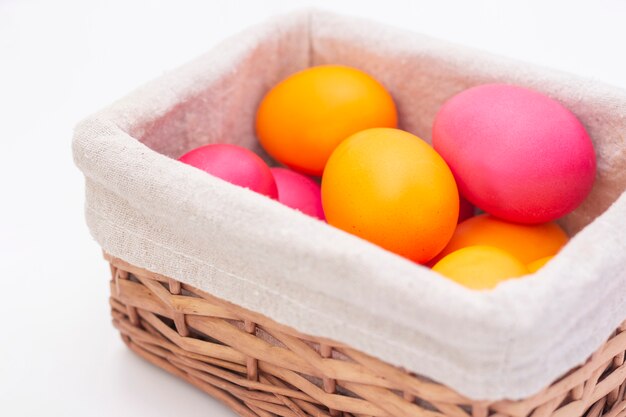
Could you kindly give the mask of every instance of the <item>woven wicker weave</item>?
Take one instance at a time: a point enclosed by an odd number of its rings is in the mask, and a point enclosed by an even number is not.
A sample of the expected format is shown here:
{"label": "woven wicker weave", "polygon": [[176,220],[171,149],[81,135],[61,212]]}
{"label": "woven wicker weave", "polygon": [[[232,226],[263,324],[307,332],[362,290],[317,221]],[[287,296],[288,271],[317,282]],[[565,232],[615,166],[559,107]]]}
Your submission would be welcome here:
{"label": "woven wicker weave", "polygon": [[626,321],[615,333],[586,363],[536,395],[520,401],[481,402],[469,399],[444,386],[404,371],[343,345],[319,338],[306,336],[260,315],[224,301],[170,278],[153,273],[104,254],[112,267],[111,302],[113,321],[129,348],[152,363],[185,380],[225,403],[241,416],[283,416],[287,417],[322,416],[505,417],[566,417],[589,416],[626,417],[626,366],[624,359],[626,348]]}

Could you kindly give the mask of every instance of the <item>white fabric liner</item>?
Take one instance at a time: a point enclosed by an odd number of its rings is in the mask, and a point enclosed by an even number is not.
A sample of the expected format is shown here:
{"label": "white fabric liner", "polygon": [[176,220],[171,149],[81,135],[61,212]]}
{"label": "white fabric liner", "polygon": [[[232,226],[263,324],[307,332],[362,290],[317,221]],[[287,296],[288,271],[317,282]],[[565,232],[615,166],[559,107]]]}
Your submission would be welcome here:
{"label": "white fabric liner", "polygon": [[[192,62],[157,79],[82,122],[76,127],[73,145],[75,161],[86,176],[86,217],[91,233],[104,250],[135,265],[180,280],[308,334],[330,338],[447,385],[474,399],[518,399],[534,394],[573,367],[582,363],[626,317],[626,145],[626,92],[600,83],[491,55],[363,20],[310,10],[282,16],[244,31]],[[442,103],[454,94],[473,85],[490,82],[506,82],[534,88],[560,100],[583,121],[594,141],[598,158],[598,177],[593,191],[581,207],[561,221],[565,228],[576,235],[550,264],[529,278],[506,282],[492,291],[474,292],[461,287],[422,267],[262,196],[227,183],[173,159],[195,146],[216,142],[236,143],[260,152],[254,133],[254,113],[263,94],[280,79],[304,67],[327,63],[346,64],[369,72],[387,87],[398,104],[401,127],[429,141],[433,117]]]}

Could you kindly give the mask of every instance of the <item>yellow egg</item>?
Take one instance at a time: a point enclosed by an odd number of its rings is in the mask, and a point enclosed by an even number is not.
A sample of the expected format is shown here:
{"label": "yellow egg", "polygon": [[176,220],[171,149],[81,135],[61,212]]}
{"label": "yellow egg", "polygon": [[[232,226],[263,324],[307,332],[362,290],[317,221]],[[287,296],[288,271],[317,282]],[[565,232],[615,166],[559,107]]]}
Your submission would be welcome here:
{"label": "yellow egg", "polygon": [[551,260],[554,256],[548,256],[544,257],[527,264],[527,267],[530,273],[533,273],[542,268],[547,262]]}
{"label": "yellow egg", "polygon": [[416,136],[402,130],[387,128],[375,128],[361,131],[344,140],[331,155],[323,174],[321,188],[323,209],[329,224],[374,243],[390,251],[420,263],[427,262],[443,249],[453,234],[457,223],[459,207],[459,195],[453,175],[443,160],[427,143]]}
{"label": "yellow egg", "polygon": [[506,279],[516,278],[528,274],[528,269],[524,264],[511,254],[501,249],[491,246],[477,245],[463,248],[449,254],[439,261],[432,269],[437,272],[458,283],[472,289],[480,290],[493,288]]}

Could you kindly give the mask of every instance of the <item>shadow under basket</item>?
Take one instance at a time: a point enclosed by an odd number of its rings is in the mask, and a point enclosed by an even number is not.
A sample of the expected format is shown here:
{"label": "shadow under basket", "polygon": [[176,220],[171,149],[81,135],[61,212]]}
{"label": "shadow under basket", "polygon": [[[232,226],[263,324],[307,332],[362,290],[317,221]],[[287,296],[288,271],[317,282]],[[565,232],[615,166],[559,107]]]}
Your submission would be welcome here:
{"label": "shadow under basket", "polygon": [[581,366],[572,370],[541,392],[523,400],[486,402],[469,399],[445,386],[393,366],[339,343],[302,334],[257,313],[252,312],[173,279],[147,271],[105,254],[105,258],[111,265],[111,304],[113,323],[130,349],[148,361],[185,380],[224,403],[241,416],[286,416],[343,416],[496,417],[571,417],[586,416],[626,417],[626,366],[624,359],[626,348],[626,322]]}

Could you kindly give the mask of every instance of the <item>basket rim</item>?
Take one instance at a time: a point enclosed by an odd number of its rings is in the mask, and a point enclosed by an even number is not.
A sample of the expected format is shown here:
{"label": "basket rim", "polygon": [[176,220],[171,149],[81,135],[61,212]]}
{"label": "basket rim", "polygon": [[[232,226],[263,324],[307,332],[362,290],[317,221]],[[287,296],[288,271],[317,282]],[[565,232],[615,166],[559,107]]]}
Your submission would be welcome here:
{"label": "basket rim", "polygon": [[[203,75],[200,70],[210,64],[215,67],[215,57],[220,56],[219,66],[225,67],[241,59],[250,43],[259,42],[258,37],[269,36],[278,25],[275,21],[246,31],[237,41],[228,41],[194,62],[160,78],[107,109],[89,118],[76,128],[73,144],[76,163],[86,175],[90,194],[100,193],[110,199],[109,203],[127,207],[130,213],[140,213],[147,207],[158,207],[153,216],[169,228],[209,230],[210,220],[206,218],[214,203],[200,197],[212,194],[214,198],[232,202],[236,194],[238,208],[231,219],[252,221],[260,213],[265,213],[272,221],[285,226],[284,232],[293,226],[322,236],[330,242],[343,241],[345,250],[323,254],[322,262],[354,258],[366,265],[372,265],[370,258],[383,259],[389,270],[367,276],[377,278],[376,290],[394,291],[399,300],[408,300],[415,290],[405,291],[413,286],[435,277],[433,273],[343,232],[321,224],[274,202],[198,172],[150,149],[135,139],[137,127],[166,113],[178,104],[182,96],[192,96],[196,90],[195,84],[209,80],[216,74]],[[555,334],[559,334],[569,350],[565,354],[574,363],[582,361],[626,315],[626,303],[614,306],[595,306],[604,300],[590,300],[587,294],[593,283],[583,279],[583,272],[595,280],[621,261],[617,253],[600,254],[607,262],[606,266],[580,271],[573,267],[560,276],[561,281],[574,275],[582,278],[569,283],[571,287],[559,286],[547,288],[536,284],[555,276],[543,269],[531,278],[509,282],[488,293],[476,293],[446,282],[437,283],[437,293],[451,295],[466,308],[469,316],[464,323],[489,323],[491,335],[507,333],[506,350],[521,342],[538,347],[526,355],[538,357],[550,349],[545,339],[552,336],[546,331],[548,318]],[[118,256],[126,256],[113,242],[137,239],[132,230],[121,227],[106,236],[98,235],[109,223],[114,223],[111,212],[95,206],[95,202],[87,207],[90,229],[105,250]],[[552,305],[574,297],[588,308],[613,308],[612,322],[599,323],[603,330],[590,335],[582,334],[577,330],[585,313],[581,308],[567,314]],[[131,255],[133,263],[170,275],[177,269],[157,259],[140,259],[141,247],[158,246],[172,258],[189,259],[159,242],[137,240],[132,244],[139,249]],[[608,230],[615,224],[626,204],[626,194],[622,194],[618,201],[594,221]],[[152,191],[173,180],[189,191],[175,203]],[[465,384],[469,390],[485,390],[479,376],[457,371],[455,378]],[[333,302],[346,302],[337,295],[335,282],[321,289],[307,281],[309,291],[320,293]],[[410,350],[404,350],[390,361],[411,369],[422,366],[417,356],[409,357]],[[503,381],[502,388],[493,388],[486,395],[522,396],[540,387],[510,390]],[[212,271],[210,276],[223,275],[224,282],[237,274],[215,265],[196,263],[197,271]],[[149,188],[128,172],[129,168],[147,169],[148,175],[156,173]],[[334,15],[306,12],[288,17],[298,19],[345,19]],[[388,323],[399,327],[411,325],[406,319],[420,314],[411,313],[390,318]],[[431,328],[421,326],[419,330],[438,342],[446,342],[447,338]],[[601,288],[609,296],[618,290],[621,276]],[[243,295],[218,291],[221,297],[241,302]],[[346,320],[318,313],[319,321],[336,319],[337,326]],[[575,238],[579,248],[586,245],[584,231]],[[362,303],[354,307],[381,320]],[[391,37],[400,36],[396,32],[381,28],[379,32]],[[401,305],[408,312],[418,311],[407,301]],[[522,289],[527,290],[527,297],[522,300],[515,297]],[[326,329],[310,327],[311,333],[323,333]],[[125,163],[112,164],[110,159],[113,155]],[[271,317],[278,313],[268,305],[267,315]],[[520,356],[518,352],[511,351],[503,353],[512,357]],[[257,284],[254,290],[260,292],[269,290]],[[379,350],[384,344],[384,335],[375,347]],[[446,317],[446,311],[438,311],[439,316]],[[392,280],[393,290],[385,287]],[[389,311],[399,307],[390,303]],[[511,321],[515,321],[515,330],[510,328]],[[207,283],[213,291],[216,283]],[[553,370],[554,375],[559,374],[564,370]],[[245,303],[251,305],[248,293]],[[163,95],[163,101],[154,99]],[[112,177],[125,179],[112,181]],[[355,304],[360,300],[347,300]],[[473,378],[470,385],[466,378]]]}
{"label": "basket rim", "polygon": [[[548,415],[562,407],[561,416],[569,402],[581,402],[581,413],[570,410],[563,415],[580,415],[604,396],[618,389],[626,380],[626,366],[623,359],[626,348],[626,320],[619,326],[616,332],[581,365],[571,370],[534,395],[518,400],[496,400],[488,401],[472,399],[445,385],[424,379],[353,348],[346,344],[327,339],[304,334],[297,330],[262,315],[171,278],[135,266],[104,252],[104,259],[111,265],[112,279],[111,283],[112,299],[115,303],[125,303],[124,314],[130,314],[128,318],[133,326],[140,328],[139,318],[144,316],[130,311],[135,309],[144,310],[148,313],[157,313],[146,310],[146,305],[133,298],[132,292],[125,293],[129,276],[140,277],[136,285],[145,286],[149,294],[167,310],[160,313],[174,319],[176,332],[184,337],[191,337],[186,329],[188,325],[186,316],[211,317],[213,313],[218,317],[226,317],[251,324],[251,328],[262,327],[281,340],[280,333],[321,346],[327,346],[345,353],[365,367],[359,372],[381,376],[386,388],[405,392],[405,399],[415,396],[429,402],[492,410],[498,413],[520,417],[528,416],[536,408],[552,409]],[[612,384],[600,383],[600,379],[611,362],[616,366],[610,373],[621,377],[612,377]],[[131,348],[128,330],[119,321],[121,317],[115,315],[114,325],[126,336],[124,340]],[[190,301],[200,298],[220,310],[217,314]],[[567,393],[579,391],[578,398],[568,398]],[[181,289],[187,290],[190,294],[181,298]],[[258,370],[248,378],[258,380]],[[248,361],[246,366],[259,366],[254,362]],[[217,327],[214,338],[221,340]],[[355,375],[346,376],[347,380],[354,381]],[[333,379],[342,380],[341,374],[336,374]],[[113,311],[120,309],[112,303]],[[323,376],[328,371],[320,370]],[[621,363],[614,362],[621,357]],[[174,294],[178,294],[174,303]],[[282,344],[284,349],[290,346]],[[619,399],[615,395],[614,402]],[[120,275],[121,270],[126,276]]]}

